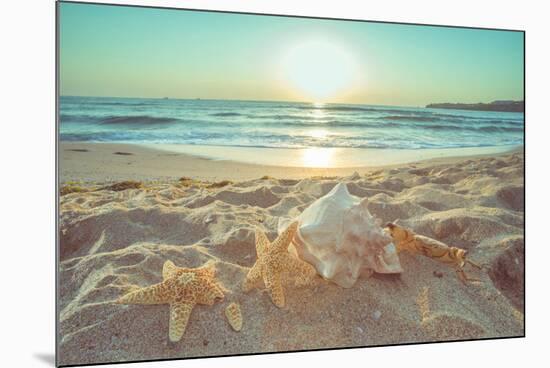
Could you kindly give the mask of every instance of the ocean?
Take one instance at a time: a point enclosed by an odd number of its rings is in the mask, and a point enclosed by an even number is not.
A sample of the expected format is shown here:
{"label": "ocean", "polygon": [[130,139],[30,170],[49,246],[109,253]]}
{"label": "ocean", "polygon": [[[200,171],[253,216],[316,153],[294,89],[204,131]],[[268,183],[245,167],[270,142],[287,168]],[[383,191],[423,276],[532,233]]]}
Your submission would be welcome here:
{"label": "ocean", "polygon": [[322,104],[282,102],[222,100],[201,100],[88,97],[62,96],[60,100],[60,140],[67,141],[106,142],[152,144],[175,144],[244,147],[295,148],[323,147],[387,149],[418,149],[510,146],[523,144],[524,126],[524,113],[452,110],[407,107],[341,104]]}

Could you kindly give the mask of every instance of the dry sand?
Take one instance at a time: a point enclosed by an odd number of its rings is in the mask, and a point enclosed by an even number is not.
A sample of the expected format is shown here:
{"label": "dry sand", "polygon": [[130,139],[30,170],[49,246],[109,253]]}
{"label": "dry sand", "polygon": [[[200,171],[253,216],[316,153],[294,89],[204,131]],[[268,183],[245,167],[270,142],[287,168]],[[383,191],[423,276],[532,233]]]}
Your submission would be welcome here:
{"label": "dry sand", "polygon": [[[60,364],[73,364],[150,359],[175,358],[450,340],[524,335],[524,229],[523,151],[489,157],[442,159],[379,169],[338,169],[323,172],[222,162],[166,155],[165,165],[158,167],[158,153],[139,148],[153,156],[140,164],[151,171],[135,170],[137,155],[113,155],[113,148],[102,144],[103,156],[90,154],[98,147],[62,144],[61,149],[61,181],[80,180],[82,189],[92,191],[67,194],[61,197],[59,302]],[[400,275],[378,275],[359,279],[352,289],[344,289],[318,277],[312,286],[297,289],[286,286],[287,306],[283,309],[276,308],[265,291],[255,289],[248,293],[241,292],[242,281],[255,260],[254,227],[261,226],[273,240],[279,216],[295,216],[315,200],[325,194],[338,182],[345,182],[353,195],[369,198],[369,210],[384,221],[399,220],[417,232],[469,250],[473,260],[486,266],[483,271],[471,270],[468,275],[482,279],[480,283],[462,284],[452,269],[431,259],[404,254],[400,256],[404,272]],[[128,291],[131,285],[145,286],[161,281],[162,264],[169,259],[181,267],[197,267],[209,261],[215,262],[218,280],[227,290],[224,300],[212,306],[197,306],[193,311],[184,336],[179,343],[168,343],[169,306],[118,305],[111,303]],[[244,321],[242,331],[234,332],[224,317],[224,309],[231,302],[240,303]],[[98,190],[107,181],[130,179],[148,179],[143,188],[120,191]],[[220,188],[206,188],[204,184],[182,185],[175,180],[181,176],[217,180],[230,178],[238,181]],[[325,174],[347,176],[336,178],[298,178]],[[114,166],[105,178],[100,162]],[[90,160],[78,160],[79,155],[90,155]],[[264,174],[278,179],[259,179]],[[88,152],[66,151],[87,148]]]}

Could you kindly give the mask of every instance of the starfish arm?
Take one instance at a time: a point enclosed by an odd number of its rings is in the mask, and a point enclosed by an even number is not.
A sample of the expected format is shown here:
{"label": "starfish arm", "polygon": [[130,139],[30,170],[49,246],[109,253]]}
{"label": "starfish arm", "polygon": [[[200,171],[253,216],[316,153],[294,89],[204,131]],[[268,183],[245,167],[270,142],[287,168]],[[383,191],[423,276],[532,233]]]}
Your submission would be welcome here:
{"label": "starfish arm", "polygon": [[281,279],[279,273],[273,272],[264,272],[264,282],[267,289],[269,290],[272,301],[276,306],[280,308],[284,307],[285,303],[285,299]]}
{"label": "starfish arm", "polygon": [[193,304],[181,303],[170,303],[169,338],[171,342],[176,342],[180,340],[184,333],[192,310],[193,308]]}
{"label": "starfish arm", "polygon": [[217,283],[213,282],[209,282],[203,296],[200,298],[206,302],[203,304],[212,305],[215,303],[215,302],[217,298],[222,299],[224,298],[224,295],[223,290]]}
{"label": "starfish arm", "polygon": [[166,293],[165,286],[161,283],[133,291],[123,296],[117,300],[117,304],[164,304],[167,302],[166,297]]}
{"label": "starfish arm", "polygon": [[224,290],[219,284],[215,283],[213,283],[213,288],[211,292],[211,293],[214,297],[223,299],[224,297]]}
{"label": "starfish arm", "polygon": [[172,261],[168,260],[164,263],[162,272],[163,280],[165,280],[173,276],[178,270],[178,269]]}
{"label": "starfish arm", "polygon": [[313,266],[308,263],[301,260],[297,258],[290,254],[286,254],[284,258],[285,267],[293,278],[296,286],[304,286],[309,285],[314,278],[317,272]]}
{"label": "starfish arm", "polygon": [[212,277],[212,279],[215,275],[215,266],[214,262],[210,261],[203,266],[197,269],[196,272],[207,277]]}
{"label": "starfish arm", "polygon": [[246,292],[250,291],[257,283],[261,278],[261,264],[257,261],[252,268],[251,268],[246,277],[243,286],[243,290]]}
{"label": "starfish arm", "polygon": [[269,246],[269,240],[266,235],[261,229],[257,228],[256,227],[255,236],[255,243],[257,256],[258,258],[265,253]]}
{"label": "starfish arm", "polygon": [[278,236],[276,240],[272,243],[272,247],[277,251],[287,251],[289,246],[297,231],[298,227],[298,222],[296,221],[289,225],[285,231]]}

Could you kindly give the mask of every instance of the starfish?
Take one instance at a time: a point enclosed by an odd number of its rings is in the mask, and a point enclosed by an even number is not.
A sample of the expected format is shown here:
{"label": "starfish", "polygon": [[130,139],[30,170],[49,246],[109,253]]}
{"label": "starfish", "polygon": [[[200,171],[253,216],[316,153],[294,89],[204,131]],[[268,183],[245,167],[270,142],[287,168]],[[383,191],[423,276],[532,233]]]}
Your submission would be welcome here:
{"label": "starfish", "polygon": [[162,272],[163,278],[163,282],[133,291],[118,299],[115,303],[122,304],[170,304],[169,338],[171,342],[176,342],[180,340],[186,328],[192,309],[196,304],[213,305],[217,298],[223,298],[224,296],[221,286],[217,284],[214,276],[215,272],[212,266],[207,265],[197,269],[187,268],[181,268],[174,265],[174,263],[168,260],[164,263]]}
{"label": "starfish", "polygon": [[305,285],[309,283],[316,273],[315,269],[309,264],[295,257],[288,252],[288,248],[298,229],[298,222],[293,222],[271,245],[265,233],[257,228],[255,234],[257,258],[256,262],[248,273],[243,286],[245,292],[253,288],[258,281],[262,279],[266,288],[268,289],[273,303],[280,308],[284,307],[285,303],[285,298],[282,283],[282,277],[284,273],[292,274],[295,278],[296,285]]}

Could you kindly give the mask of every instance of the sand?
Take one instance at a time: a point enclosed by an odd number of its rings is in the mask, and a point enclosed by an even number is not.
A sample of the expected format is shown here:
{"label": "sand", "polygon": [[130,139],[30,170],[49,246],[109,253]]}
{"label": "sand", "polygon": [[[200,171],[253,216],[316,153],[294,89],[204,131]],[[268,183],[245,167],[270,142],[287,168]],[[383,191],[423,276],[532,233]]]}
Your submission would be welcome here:
{"label": "sand", "polygon": [[[399,168],[405,164],[434,163],[441,162],[449,164],[465,157],[493,157],[501,153],[522,151],[521,147],[493,147],[416,150],[337,149],[332,149],[333,154],[328,154],[326,149],[316,150],[265,149],[238,147],[173,145],[145,145],[109,143],[63,142],[59,146],[60,176],[61,183],[76,181],[88,183],[101,183],[125,180],[160,181],[177,179],[184,176],[196,179],[218,181],[227,179],[240,181],[260,178],[266,175],[278,178],[301,179],[317,176],[346,176],[369,169],[380,168]],[[346,156],[351,163],[361,163],[360,165],[342,164]],[[330,168],[322,164],[326,161],[330,161]],[[263,164],[255,164],[248,161],[261,161]]]}
{"label": "sand", "polygon": [[[60,145],[61,182],[77,181],[81,191],[60,196],[59,359],[61,364],[98,363],[116,361],[190,357],[450,340],[519,336],[524,335],[524,207],[523,152],[468,158],[446,158],[379,168],[315,169],[272,167],[202,159],[189,156],[161,156],[164,165],[158,165],[158,151],[122,145],[87,145],[74,143]],[[286,287],[287,306],[282,309],[275,307],[265,291],[255,289],[246,294],[241,291],[243,279],[255,260],[254,229],[258,225],[274,240],[279,216],[296,216],[312,202],[326,193],[339,182],[345,182],[353,195],[369,198],[369,211],[384,222],[398,219],[416,232],[468,250],[473,261],[486,265],[482,271],[468,269],[468,275],[482,279],[479,283],[462,284],[452,269],[431,259],[405,254],[399,255],[405,272],[400,275],[375,275],[361,279],[349,290],[317,277],[312,286],[299,288]],[[177,343],[168,343],[169,306],[116,305],[112,302],[136,285],[145,286],[161,281],[162,264],[169,259],[180,267],[197,267],[209,261],[214,263],[219,281],[226,290],[225,299],[212,306],[196,306],[182,340]],[[235,333],[224,317],[224,308],[232,302],[240,304],[244,320],[242,330]],[[107,183],[127,179],[144,180],[141,188],[116,191],[101,189]],[[225,186],[212,188],[205,181],[234,180]],[[195,181],[177,182],[181,176],[191,177]],[[315,175],[330,175],[338,178],[310,178]]]}

